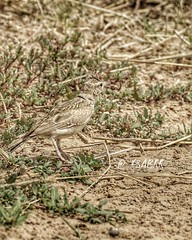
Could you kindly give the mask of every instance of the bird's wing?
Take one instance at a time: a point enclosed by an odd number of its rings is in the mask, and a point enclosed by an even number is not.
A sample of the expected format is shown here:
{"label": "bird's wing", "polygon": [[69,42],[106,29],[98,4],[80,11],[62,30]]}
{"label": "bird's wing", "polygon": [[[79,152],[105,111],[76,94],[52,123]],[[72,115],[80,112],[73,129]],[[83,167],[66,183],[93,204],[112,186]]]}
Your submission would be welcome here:
{"label": "bird's wing", "polygon": [[36,128],[35,133],[37,135],[51,135],[52,132],[57,129],[63,129],[72,128],[72,127],[85,125],[93,113],[93,106],[91,106],[83,99],[77,98],[75,98],[58,107],[59,106],[55,107],[47,118],[46,120],[45,120]]}
{"label": "bird's wing", "polygon": [[[12,152],[24,142],[28,140],[29,138],[39,134],[40,135],[48,135],[54,130],[57,128],[59,129],[64,128],[69,128],[75,126],[79,125],[77,124],[83,125],[88,121],[91,116],[93,112],[84,110],[85,109],[87,108],[85,99],[78,97],[75,98],[67,101],[55,107],[31,129],[27,132],[21,136],[18,136],[18,139],[11,144],[8,149]],[[78,117],[78,121],[77,118],[75,121],[74,117]]]}

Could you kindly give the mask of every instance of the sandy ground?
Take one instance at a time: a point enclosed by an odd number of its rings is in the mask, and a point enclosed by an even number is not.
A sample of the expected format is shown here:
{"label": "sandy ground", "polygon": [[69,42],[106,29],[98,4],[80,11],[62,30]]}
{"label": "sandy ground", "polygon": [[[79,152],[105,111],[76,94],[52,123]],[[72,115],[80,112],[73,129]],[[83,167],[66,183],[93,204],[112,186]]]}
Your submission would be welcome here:
{"label": "sandy ground", "polygon": [[[109,223],[97,224],[92,224],[60,215],[51,213],[34,205],[26,221],[20,225],[13,227],[0,226],[0,240],[6,240],[77,239],[72,228],[67,225],[66,220],[80,233],[81,239],[100,239],[163,240],[185,240],[192,239],[192,156],[192,144],[181,144],[167,147],[160,150],[143,151],[142,148],[125,153],[115,155],[111,160],[112,165],[108,174],[112,175],[120,173],[126,175],[133,174],[138,175],[139,181],[132,179],[128,176],[114,177],[101,181],[83,197],[83,201],[90,202],[96,204],[103,199],[108,200],[107,209],[117,209],[123,212],[127,218],[127,223],[118,222],[113,225]],[[191,49],[180,37],[184,27],[181,22],[175,23],[180,17],[173,10],[173,6],[170,2],[166,1],[155,7],[149,3],[146,7],[137,9],[129,8],[125,13],[133,18],[128,20],[112,13],[99,10],[99,14],[95,9],[84,7],[84,11],[89,13],[89,19],[85,16],[81,19],[80,24],[84,38],[81,42],[87,54],[92,54],[89,49],[103,47],[108,58],[103,61],[109,65],[114,63],[110,56],[139,55],[132,60],[156,59],[158,57],[190,53]],[[51,4],[45,12],[46,5],[40,5],[42,23],[46,25],[39,26],[39,18],[35,15],[21,17],[27,13],[22,11],[22,7],[16,8],[9,12],[9,4],[5,5],[3,14],[1,29],[4,33],[1,38],[2,47],[6,40],[23,42],[23,44],[36,46],[35,38],[50,31],[60,44],[61,34],[57,33],[61,30],[58,22],[51,25],[55,12],[52,17]],[[155,101],[141,101],[121,99],[115,99],[117,106],[110,114],[134,116],[134,110],[140,111],[146,107],[154,111],[158,111],[165,116],[164,124],[153,134],[157,134],[163,131],[173,133],[179,129],[183,131],[191,127],[192,111],[191,102],[187,101],[179,94],[172,99],[166,98]],[[145,87],[149,84],[159,82],[168,87],[181,86],[191,81],[191,68],[187,67],[158,64],[149,64],[137,63],[137,78],[138,86]],[[19,154],[32,157],[43,156],[56,156],[49,140],[32,139],[19,150]],[[126,87],[126,82],[132,71],[122,72],[119,82],[109,72],[109,87],[116,93]],[[81,183],[57,182],[55,186],[60,187],[64,185],[70,196],[78,196],[88,187]],[[99,125],[93,126],[88,126],[86,131],[91,136],[113,137],[105,127]],[[64,148],[83,144],[80,140],[73,138],[63,142]],[[174,58],[169,61],[176,63],[191,64],[190,59],[186,58]],[[143,28],[138,20],[142,22],[146,18],[138,18],[146,13],[150,20]],[[112,1],[105,1],[103,6],[100,1],[87,1],[103,8]],[[100,147],[88,149],[95,154],[102,152],[105,148]],[[122,149],[118,144],[109,145],[110,150],[116,151]],[[181,32],[179,38],[173,29],[176,24],[178,28],[177,31]],[[186,27],[191,21],[191,14],[186,19]],[[136,146],[130,143],[123,143],[125,147]],[[76,20],[76,15],[71,16],[75,18],[66,23],[68,24]],[[106,67],[101,75],[108,74]],[[66,47],[71,50],[70,42]],[[112,236],[115,231],[118,236]],[[156,34],[153,39],[153,30]],[[107,161],[105,168],[109,165]],[[154,27],[150,32],[150,27]],[[146,177],[141,177],[143,173]],[[131,22],[130,26],[126,25]],[[100,172],[104,171],[104,167]]]}
{"label": "sandy ground", "polygon": [[[117,158],[112,159],[111,173],[119,172],[127,175],[131,173],[142,174],[161,174],[161,177],[148,177],[140,179],[141,183],[129,178],[114,178],[101,181],[98,185],[85,195],[83,199],[96,204],[102,199],[107,199],[108,203],[106,209],[117,209],[125,213],[127,219],[127,223],[116,223],[114,226],[108,223],[99,224],[91,224],[56,214],[52,214],[40,209],[32,210],[26,222],[16,227],[8,228],[0,227],[0,239],[77,239],[72,230],[63,219],[63,217],[79,231],[83,239],[112,239],[109,233],[111,228],[119,232],[116,239],[183,239],[189,239],[192,235],[192,211],[191,213],[192,205],[191,199],[192,195],[191,179],[178,178],[185,172],[192,172],[191,161],[192,150],[191,146],[180,146],[158,151],[152,151],[139,155],[136,151],[129,154],[123,154]],[[72,195],[79,195],[86,187],[79,183],[60,183],[57,184],[58,187],[64,185],[68,192]],[[179,174],[177,178],[170,178],[165,176],[168,174]]]}

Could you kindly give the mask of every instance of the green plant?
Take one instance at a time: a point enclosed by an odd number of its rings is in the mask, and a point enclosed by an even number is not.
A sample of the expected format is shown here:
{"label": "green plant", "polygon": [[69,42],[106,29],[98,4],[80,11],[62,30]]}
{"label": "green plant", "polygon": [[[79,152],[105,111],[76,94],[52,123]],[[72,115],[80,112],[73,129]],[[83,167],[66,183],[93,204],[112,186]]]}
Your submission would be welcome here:
{"label": "green plant", "polygon": [[[79,153],[81,154],[77,155],[73,161],[73,164],[71,169],[67,174],[67,175],[72,176],[76,175],[78,176],[82,175],[86,175],[91,172],[99,169],[104,165],[102,161],[98,159],[95,159],[93,155],[87,155]],[[78,180],[81,181],[87,184],[89,183],[86,177]]]}
{"label": "green plant", "polygon": [[24,208],[18,199],[11,208],[0,206],[0,224],[7,225],[16,225],[21,223],[27,219],[28,214],[26,212],[25,214]]}
{"label": "green plant", "polygon": [[161,125],[162,125],[162,124],[164,120],[164,116],[158,111],[154,113],[156,114],[153,114],[151,110],[149,110],[146,108],[145,107],[142,113],[141,113],[137,111],[135,111],[135,116],[139,124],[140,122],[141,126],[157,127]]}
{"label": "green plant", "polygon": [[80,214],[82,219],[91,223],[96,223],[111,222],[115,220],[118,221],[126,221],[126,217],[118,211],[114,211],[106,210],[102,207],[107,204],[107,200],[101,200],[98,205],[99,206],[95,206],[90,203],[81,203],[80,199],[75,197],[71,200],[69,200],[67,194],[65,193],[62,197],[59,193],[57,188],[53,187],[50,190],[45,192],[41,199],[42,199],[43,203],[49,210],[63,214],[72,215],[77,214],[75,215]]}

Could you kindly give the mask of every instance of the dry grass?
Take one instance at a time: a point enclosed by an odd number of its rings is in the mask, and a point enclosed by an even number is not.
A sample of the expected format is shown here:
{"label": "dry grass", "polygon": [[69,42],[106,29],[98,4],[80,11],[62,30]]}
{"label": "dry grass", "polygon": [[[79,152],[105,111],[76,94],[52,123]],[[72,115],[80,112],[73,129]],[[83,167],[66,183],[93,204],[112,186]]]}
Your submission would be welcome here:
{"label": "dry grass", "polygon": [[[155,206],[154,195],[159,194],[162,198],[166,196],[166,187],[169,181],[176,181],[179,187],[171,190],[172,195],[180,189],[182,181],[186,181],[185,193],[190,192],[191,176],[185,175],[191,173],[190,163],[191,155],[192,111],[191,107],[192,95],[191,65],[192,52],[191,1],[122,1],[92,1],[60,0],[22,1],[3,1],[0,5],[1,29],[0,44],[0,120],[1,128],[0,177],[1,199],[0,220],[2,224],[11,226],[24,221],[28,215],[38,214],[33,221],[38,222],[45,218],[69,217],[59,224],[63,230],[69,232],[69,238],[85,236],[90,239],[109,238],[108,223],[114,222],[121,229],[119,239],[140,239],[139,231],[134,230],[134,226],[142,226],[142,221],[124,223],[123,215],[112,210],[117,209],[123,211],[128,218],[141,219],[151,216],[155,223],[144,227],[146,231],[153,229],[150,236],[144,231],[143,239],[151,239],[156,237],[176,239],[177,232],[174,220],[174,207],[170,208],[171,214],[165,221],[174,221],[171,230],[162,220],[164,231],[159,231],[155,216],[145,212],[145,200],[149,199],[149,206]],[[105,140],[104,145],[86,144],[81,147],[82,143],[76,139],[67,139],[63,145],[75,159],[73,169],[66,169],[56,157],[48,141],[36,139],[30,141],[11,157],[7,151],[7,146],[20,134],[25,132],[54,106],[55,102],[71,98],[80,90],[88,73],[93,74],[108,84],[107,90],[97,102],[94,117],[84,131],[93,140]],[[131,160],[137,159],[141,160],[158,158],[171,161],[164,168],[152,173],[146,169],[130,169]],[[10,237],[16,235],[18,239],[27,239],[25,235],[21,236],[18,231],[24,231],[26,222],[16,228],[9,229]],[[143,209],[146,215],[134,211],[129,218],[129,203],[136,207],[139,201],[144,204],[138,206]],[[134,187],[130,192],[137,200],[135,205],[128,196],[124,205],[124,195],[129,185]],[[100,235],[96,235],[95,230],[87,222],[103,222]],[[45,235],[52,239],[59,236],[54,232],[56,227],[50,225],[50,232],[45,231]],[[183,225],[179,239],[188,239],[190,234]],[[186,196],[181,196],[184,200],[176,202],[179,208],[188,204]],[[103,208],[105,202],[98,204],[100,199],[108,199],[110,209]],[[122,159],[128,168],[118,169]],[[86,222],[86,231],[81,225],[82,220]],[[2,226],[0,237],[3,238],[5,232]],[[155,194],[148,199],[148,191]],[[183,208],[176,218],[187,210]],[[36,234],[36,239],[43,239],[41,235]],[[73,232],[65,229],[66,223]],[[50,217],[48,210],[55,214]],[[163,214],[155,208],[162,218]],[[124,230],[130,226],[129,233]],[[134,188],[138,191],[135,196]],[[90,205],[83,204],[88,201]],[[38,227],[33,228],[38,232]]]}

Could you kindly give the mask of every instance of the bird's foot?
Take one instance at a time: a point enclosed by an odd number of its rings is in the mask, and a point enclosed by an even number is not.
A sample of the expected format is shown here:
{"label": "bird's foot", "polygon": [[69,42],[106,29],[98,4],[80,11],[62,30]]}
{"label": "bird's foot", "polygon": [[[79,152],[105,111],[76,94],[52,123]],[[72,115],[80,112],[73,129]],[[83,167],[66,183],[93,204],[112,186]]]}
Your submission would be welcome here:
{"label": "bird's foot", "polygon": [[58,156],[60,159],[64,164],[64,166],[71,166],[72,164],[71,160],[70,159],[69,155],[67,155],[64,151],[60,150],[61,151],[57,152]]}

